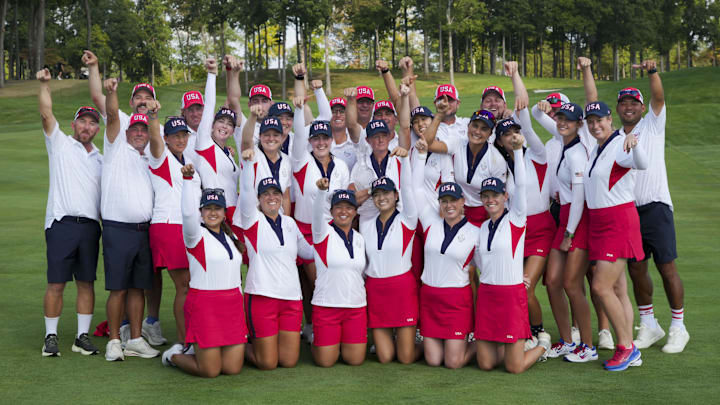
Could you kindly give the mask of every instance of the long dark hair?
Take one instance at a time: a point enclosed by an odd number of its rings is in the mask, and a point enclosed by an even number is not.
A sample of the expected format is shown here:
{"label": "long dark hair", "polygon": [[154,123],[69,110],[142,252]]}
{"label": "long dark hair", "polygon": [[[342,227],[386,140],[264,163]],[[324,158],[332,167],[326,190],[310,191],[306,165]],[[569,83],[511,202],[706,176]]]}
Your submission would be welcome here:
{"label": "long dark hair", "polygon": [[236,236],[235,235],[231,227],[224,220],[221,224],[221,229],[231,240],[240,253],[244,253],[245,251],[245,247],[244,243],[240,242]]}

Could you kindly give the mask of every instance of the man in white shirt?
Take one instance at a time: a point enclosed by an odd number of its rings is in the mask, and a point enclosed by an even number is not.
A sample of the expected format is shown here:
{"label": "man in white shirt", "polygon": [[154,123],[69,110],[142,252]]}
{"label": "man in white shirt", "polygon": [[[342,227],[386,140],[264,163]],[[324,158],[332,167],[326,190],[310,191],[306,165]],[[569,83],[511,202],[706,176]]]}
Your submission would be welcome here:
{"label": "man in white shirt", "polygon": [[634,344],[639,348],[647,348],[664,337],[665,333],[655,318],[652,304],[653,284],[648,272],[648,258],[652,256],[662,278],[666,294],[671,308],[672,317],[667,343],[661,350],[666,353],[681,353],[689,340],[689,335],[684,325],[684,289],[674,261],[677,255],[672,203],[669,191],[665,161],[665,136],[666,108],[662,83],[654,60],[648,60],[632,67],[647,70],[651,92],[650,111],[643,117],[646,108],[642,94],[637,88],[625,88],[619,92],[616,110],[622,124],[621,135],[633,134],[637,137],[639,146],[643,148],[649,159],[649,169],[637,173],[635,192],[635,199],[640,219],[643,248],[646,260],[639,262],[628,262],[630,275],[633,282],[634,293],[641,320],[640,328]]}
{"label": "man in white shirt", "polygon": [[[153,193],[149,172],[149,163],[145,151],[149,141],[148,123],[150,119],[157,119],[157,103],[154,99],[146,102],[145,107],[151,118],[144,114],[132,114],[124,131],[118,106],[117,79],[107,79],[105,83],[107,120],[104,144],[105,156],[102,179],[101,212],[103,220],[103,246],[106,288],[110,293],[107,302],[107,310],[110,339],[107,346],[106,357],[108,361],[123,360],[124,356],[155,357],[160,354],[141,337],[142,319],[144,311],[144,290],[152,289],[154,276],[148,233],[153,207]],[[130,328],[130,338],[121,351],[120,326],[126,307]]]}
{"label": "man in white shirt", "polygon": [[45,232],[47,247],[47,287],[44,298],[44,309],[46,332],[42,355],[46,357],[60,356],[57,333],[57,327],[63,304],[63,293],[66,283],[75,279],[77,290],[77,312],[78,329],[72,350],[87,355],[100,353],[89,338],[88,333],[94,309],[94,286],[99,248],[100,228],[98,221],[100,217],[100,184],[102,164],[102,157],[92,141],[99,130],[99,114],[93,107],[79,107],[71,125],[73,132],[72,138],[64,134],[52,112],[52,101],[49,83],[52,74],[44,68],[35,75],[40,82],[38,99],[49,163],[50,180],[45,222]]}

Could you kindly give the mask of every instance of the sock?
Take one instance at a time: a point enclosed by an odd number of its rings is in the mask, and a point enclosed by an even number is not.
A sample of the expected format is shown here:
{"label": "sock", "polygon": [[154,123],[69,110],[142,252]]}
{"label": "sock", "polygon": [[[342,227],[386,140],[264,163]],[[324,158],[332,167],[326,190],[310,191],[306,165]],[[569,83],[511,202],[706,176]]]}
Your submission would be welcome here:
{"label": "sock", "polygon": [[125,319],[124,319],[121,324],[121,326],[123,326],[129,324],[129,320]]}
{"label": "sock", "polygon": [[149,324],[155,324],[159,319],[155,317],[148,315],[145,321]]}
{"label": "sock", "polygon": [[676,309],[671,309],[672,318],[670,327],[677,327],[684,328],[684,308]]}
{"label": "sock", "polygon": [[59,317],[45,317],[46,336],[53,334],[57,335],[57,326],[59,321]]}
{"label": "sock", "polygon": [[544,331],[543,324],[541,323],[538,325],[532,325],[530,326],[531,332],[533,336],[537,337],[539,333]]}
{"label": "sock", "polygon": [[652,304],[648,305],[638,305],[638,308],[640,316],[641,323],[647,326],[655,326],[655,321],[654,316],[653,305]]}
{"label": "sock", "polygon": [[82,314],[78,313],[77,316],[78,327],[77,336],[78,338],[81,334],[85,334],[89,332],[90,325],[92,320],[93,314]]}

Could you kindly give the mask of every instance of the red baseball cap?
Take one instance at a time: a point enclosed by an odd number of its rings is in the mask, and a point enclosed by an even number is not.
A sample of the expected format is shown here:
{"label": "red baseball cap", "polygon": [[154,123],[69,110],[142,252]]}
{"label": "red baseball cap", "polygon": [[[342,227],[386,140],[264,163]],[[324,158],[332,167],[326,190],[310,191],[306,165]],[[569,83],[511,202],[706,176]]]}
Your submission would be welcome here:
{"label": "red baseball cap", "polygon": [[100,115],[98,111],[94,108],[90,106],[82,106],[76,111],[75,115],[74,120],[76,120],[82,116],[87,115],[88,115],[92,116],[95,120],[99,122],[100,118]]}
{"label": "red baseball cap", "polygon": [[151,84],[145,83],[139,83],[134,86],[131,95],[131,99],[136,93],[136,92],[143,89],[149,91],[156,100],[156,94],[154,88]]}
{"label": "red baseball cap", "polygon": [[335,106],[336,105],[340,105],[344,107],[348,106],[347,105],[347,101],[343,98],[341,97],[337,97],[332,99],[331,99],[329,103],[331,108]]}
{"label": "red baseball cap", "polygon": [[370,87],[364,86],[358,86],[357,89],[357,94],[356,99],[367,98],[373,101],[375,100],[374,93],[374,92]]}
{"label": "red baseball cap", "polygon": [[390,110],[396,115],[396,111],[394,106],[392,102],[388,100],[382,100],[380,101],[379,101],[374,104],[373,113],[374,114],[379,110],[383,108],[391,109]]}
{"label": "red baseball cap", "polygon": [[435,94],[435,100],[443,96],[447,96],[452,98],[455,100],[459,100],[459,94],[456,87],[451,84],[442,84],[437,87]]}
{"label": "red baseball cap", "polygon": [[622,99],[626,97],[630,97],[635,99],[643,104],[644,104],[644,99],[642,94],[639,89],[630,87],[622,89],[618,93],[618,97],[617,102],[621,101]]}
{"label": "red baseball cap", "polygon": [[499,94],[503,100],[504,101],[506,102],[506,100],[503,89],[497,86],[487,86],[483,91],[481,99],[485,99],[483,98],[490,92],[495,92]]}
{"label": "red baseball cap", "polygon": [[137,123],[141,123],[146,125],[147,127],[148,125],[148,119],[147,115],[139,113],[132,115],[129,123],[128,128],[132,126]]}
{"label": "red baseball cap", "polygon": [[249,94],[249,98],[251,98],[258,95],[264,96],[271,100],[272,100],[272,93],[269,87],[265,85],[259,84],[261,85],[256,85],[251,88]]}
{"label": "red baseball cap", "polygon": [[189,91],[184,93],[182,98],[181,105],[181,109],[186,109],[191,106],[197,104],[204,106],[204,102],[202,94],[198,91]]}
{"label": "red baseball cap", "polygon": [[551,93],[546,97],[546,101],[550,102],[551,107],[556,108],[560,107],[561,105],[565,103],[569,103],[569,99],[564,94],[556,92],[552,93]]}

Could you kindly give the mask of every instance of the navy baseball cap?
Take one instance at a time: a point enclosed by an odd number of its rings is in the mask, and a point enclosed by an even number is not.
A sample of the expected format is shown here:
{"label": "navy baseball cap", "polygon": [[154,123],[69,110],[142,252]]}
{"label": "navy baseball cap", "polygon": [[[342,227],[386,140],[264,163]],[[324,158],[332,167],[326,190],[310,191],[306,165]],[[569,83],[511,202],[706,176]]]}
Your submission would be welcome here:
{"label": "navy baseball cap", "polygon": [[282,190],[278,182],[275,178],[271,177],[267,177],[260,180],[257,192],[258,196],[262,194],[270,189],[275,189],[282,193]]}
{"label": "navy baseball cap", "polygon": [[203,190],[200,203],[200,208],[202,208],[211,205],[216,205],[223,208],[226,208],[226,202],[223,189],[217,188],[213,189],[209,188]]}
{"label": "navy baseball cap", "polygon": [[481,185],[481,189],[480,193],[487,191],[493,191],[501,194],[505,192],[505,184],[500,178],[491,177],[482,181]]}
{"label": "navy baseball cap", "polygon": [[231,109],[223,107],[218,110],[218,111],[215,116],[214,121],[217,121],[219,118],[226,117],[230,118],[233,124],[233,126],[236,125],[237,119],[236,113]]}
{"label": "navy baseball cap", "polygon": [[583,113],[582,108],[580,105],[573,103],[563,103],[557,111],[555,115],[564,115],[568,120],[573,121],[579,121],[583,120]]}
{"label": "navy baseball cap", "polygon": [[282,127],[277,118],[273,117],[267,117],[269,118],[265,118],[261,124],[259,133],[261,134],[267,131],[271,130],[275,130],[281,133],[281,135],[283,131]]}
{"label": "navy baseball cap", "polygon": [[345,189],[339,189],[334,192],[331,201],[331,208],[337,204],[342,202],[346,202],[350,204],[355,207],[357,207],[357,203],[354,191]]}
{"label": "navy baseball cap", "polygon": [[282,102],[276,102],[270,107],[268,112],[268,116],[272,117],[276,117],[284,113],[288,113],[292,115],[293,111],[291,107],[288,103]]}
{"label": "navy baseball cap", "polygon": [[323,120],[316,120],[311,123],[310,129],[309,138],[312,138],[317,136],[324,135],[330,137],[333,135],[330,129],[330,122]]}
{"label": "navy baseball cap", "polygon": [[611,115],[611,111],[609,107],[604,102],[600,101],[597,101],[589,103],[585,106],[584,115],[586,120],[590,115],[594,115],[599,117],[603,117]]}
{"label": "navy baseball cap", "polygon": [[183,117],[169,117],[164,126],[164,135],[171,135],[181,131],[189,132],[186,121]]}
{"label": "navy baseball cap", "polygon": [[489,128],[494,128],[495,124],[495,118],[493,113],[489,111],[485,110],[477,110],[471,115],[470,122],[477,120],[480,120],[486,123]]}
{"label": "navy baseball cap", "polygon": [[371,194],[377,190],[392,191],[396,191],[396,187],[394,181],[388,177],[384,176],[379,178],[371,183]]}
{"label": "navy baseball cap", "polygon": [[450,196],[456,199],[462,198],[463,194],[460,185],[454,182],[446,182],[442,183],[438,189],[438,198],[441,198],[445,196]]}
{"label": "navy baseball cap", "polygon": [[388,133],[390,132],[386,123],[382,120],[371,120],[366,127],[366,137],[369,138],[379,133]]}
{"label": "navy baseball cap", "polygon": [[434,118],[433,114],[429,108],[424,106],[418,106],[411,111],[411,121],[417,116],[424,116],[432,118]]}
{"label": "navy baseball cap", "polygon": [[511,118],[507,118],[498,122],[495,129],[495,133],[497,137],[501,137],[511,128],[515,127],[521,130],[521,125],[516,122]]}

